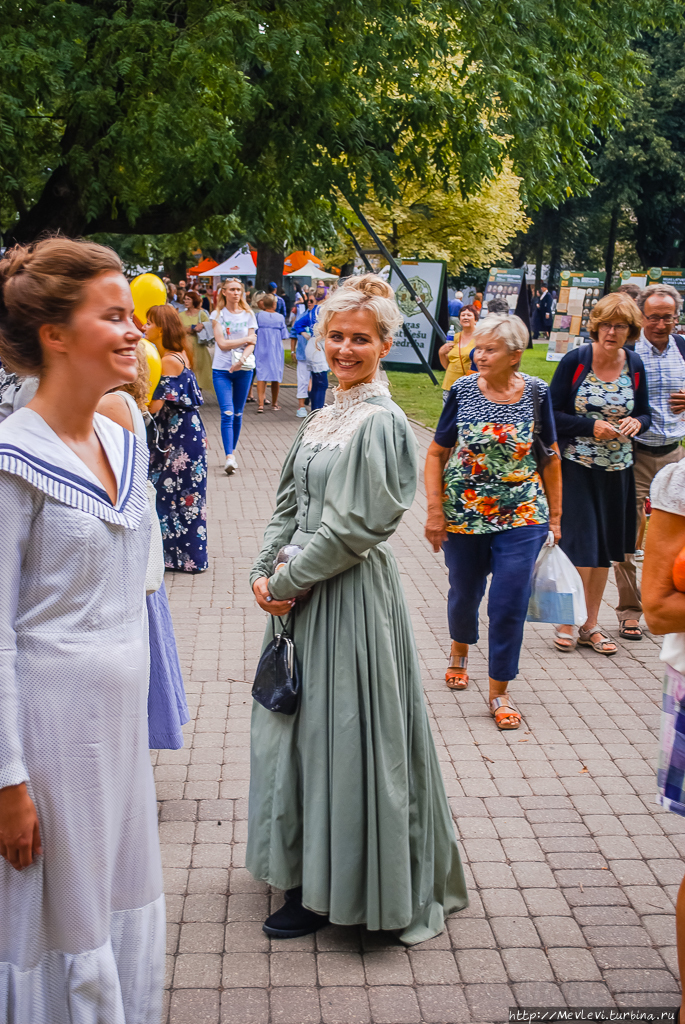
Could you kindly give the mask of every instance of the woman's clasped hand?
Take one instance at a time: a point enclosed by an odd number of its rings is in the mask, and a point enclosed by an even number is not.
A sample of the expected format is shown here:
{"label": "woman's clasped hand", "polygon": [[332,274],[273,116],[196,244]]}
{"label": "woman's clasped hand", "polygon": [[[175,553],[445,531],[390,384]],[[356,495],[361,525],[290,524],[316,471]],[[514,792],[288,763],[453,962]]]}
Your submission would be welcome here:
{"label": "woman's clasped hand", "polygon": [[253,592],[260,607],[264,610],[275,616],[283,616],[288,614],[292,609],[295,603],[296,598],[291,598],[284,600],[277,600],[272,597],[268,588],[268,577],[260,577],[253,583]]}

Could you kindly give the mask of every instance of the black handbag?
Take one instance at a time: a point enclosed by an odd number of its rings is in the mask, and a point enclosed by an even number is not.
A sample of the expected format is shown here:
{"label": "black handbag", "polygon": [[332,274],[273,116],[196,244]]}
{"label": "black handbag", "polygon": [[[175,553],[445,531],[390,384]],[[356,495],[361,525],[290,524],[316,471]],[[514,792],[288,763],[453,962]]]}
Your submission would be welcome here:
{"label": "black handbag", "polygon": [[280,619],[281,632],[276,634],[274,619],[272,615],[273,638],[265,649],[258,664],[252,689],[252,697],[267,710],[293,716],[298,709],[301,685],[298,665],[293,641],[287,630],[287,624]]}
{"label": "black handbag", "polygon": [[533,440],[531,450],[535,458],[538,469],[540,473],[551,459],[557,454],[553,449],[546,446],[541,438],[542,422],[541,416],[540,387],[538,380],[534,379],[532,389],[532,398],[534,413]]}

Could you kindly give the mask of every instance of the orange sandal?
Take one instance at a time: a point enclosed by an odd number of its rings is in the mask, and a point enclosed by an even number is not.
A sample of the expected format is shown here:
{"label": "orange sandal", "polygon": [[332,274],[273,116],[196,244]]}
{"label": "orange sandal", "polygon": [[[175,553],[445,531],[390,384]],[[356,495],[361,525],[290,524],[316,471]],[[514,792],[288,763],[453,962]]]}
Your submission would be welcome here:
{"label": "orange sandal", "polygon": [[[521,715],[514,705],[510,703],[507,694],[494,698],[490,702],[490,712],[493,717],[498,728],[502,731],[518,729],[521,723]],[[515,724],[500,724],[506,719],[515,719]]]}
{"label": "orange sandal", "polygon": [[451,655],[447,671],[445,675],[446,685],[453,690],[464,690],[468,687],[469,677],[466,671],[468,660],[468,656],[461,656]]}

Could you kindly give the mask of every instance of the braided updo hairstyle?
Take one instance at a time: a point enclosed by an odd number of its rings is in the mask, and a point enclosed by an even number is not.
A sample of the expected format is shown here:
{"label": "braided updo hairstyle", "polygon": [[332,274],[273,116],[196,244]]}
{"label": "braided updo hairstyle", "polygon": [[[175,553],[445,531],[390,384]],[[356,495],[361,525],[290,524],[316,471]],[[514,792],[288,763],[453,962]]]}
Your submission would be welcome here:
{"label": "braided updo hairstyle", "polygon": [[373,314],[377,332],[383,342],[390,340],[402,324],[404,318],[397,305],[392,287],[375,274],[370,273],[349,279],[319,306],[318,318],[314,327],[314,334],[321,347],[327,333],[331,318],[336,314],[364,308]]}
{"label": "braided updo hairstyle", "polygon": [[40,241],[30,246],[16,245],[0,261],[0,360],[7,369],[23,375],[38,375],[43,365],[43,358],[39,336],[39,328],[46,324],[67,325],[82,301],[83,285],[104,272],[123,272],[121,261],[113,250],[98,244],[57,236]]}

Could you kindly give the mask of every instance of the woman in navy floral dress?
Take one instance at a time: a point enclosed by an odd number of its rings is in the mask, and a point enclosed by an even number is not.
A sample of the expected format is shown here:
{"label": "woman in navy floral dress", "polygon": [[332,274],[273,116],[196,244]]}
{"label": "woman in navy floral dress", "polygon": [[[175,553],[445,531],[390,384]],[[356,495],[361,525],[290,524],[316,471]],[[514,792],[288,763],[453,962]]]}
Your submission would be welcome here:
{"label": "woman in navy floral dress", "polygon": [[155,418],[159,434],[151,462],[151,477],[157,492],[157,506],[162,531],[166,569],[194,573],[205,571],[207,567],[206,495],[207,479],[206,432],[197,408],[204,403],[202,395],[184,349],[185,334],[176,310],[167,305],[150,307],[145,336],[158,347],[162,360],[162,375],[149,407]]}

